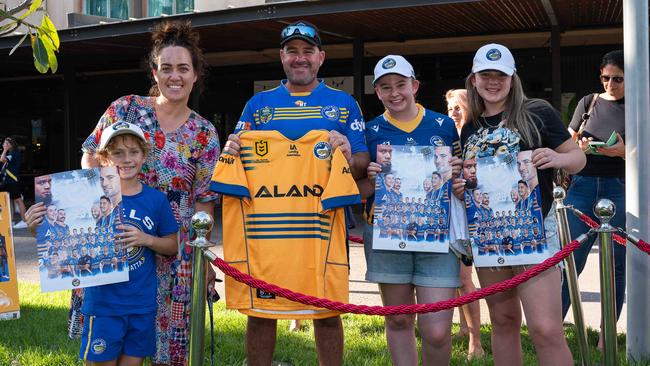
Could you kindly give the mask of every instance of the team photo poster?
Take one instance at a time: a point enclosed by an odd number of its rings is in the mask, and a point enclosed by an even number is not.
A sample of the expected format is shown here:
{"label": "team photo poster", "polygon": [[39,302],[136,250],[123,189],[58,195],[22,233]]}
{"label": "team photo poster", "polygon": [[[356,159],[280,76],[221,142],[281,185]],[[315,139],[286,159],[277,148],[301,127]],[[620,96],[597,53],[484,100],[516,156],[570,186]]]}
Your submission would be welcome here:
{"label": "team photo poster", "polygon": [[497,156],[465,160],[463,164],[463,176],[466,181],[464,196],[475,266],[479,267],[492,266],[508,266],[540,263],[550,256],[545,236],[537,172],[531,160],[532,151],[524,151],[517,153],[495,155]]}
{"label": "team photo poster", "polygon": [[378,250],[410,251],[447,253],[449,249],[449,218],[451,187],[451,166],[449,162],[451,156],[451,146],[417,146],[377,145],[377,163],[382,166],[382,171],[376,178],[373,232],[373,249]]}
{"label": "team photo poster", "polygon": [[18,319],[20,315],[19,297],[15,263],[15,255],[13,243],[12,224],[11,220],[12,216],[10,201],[10,197],[8,192],[0,192],[0,320]]}
{"label": "team photo poster", "polygon": [[46,205],[47,211],[42,223],[37,226],[37,241],[41,290],[45,292],[80,288],[127,281],[129,277],[129,269],[126,250],[114,241],[114,236],[122,217],[120,180],[115,167],[76,170],[43,176],[35,177],[35,200]]}

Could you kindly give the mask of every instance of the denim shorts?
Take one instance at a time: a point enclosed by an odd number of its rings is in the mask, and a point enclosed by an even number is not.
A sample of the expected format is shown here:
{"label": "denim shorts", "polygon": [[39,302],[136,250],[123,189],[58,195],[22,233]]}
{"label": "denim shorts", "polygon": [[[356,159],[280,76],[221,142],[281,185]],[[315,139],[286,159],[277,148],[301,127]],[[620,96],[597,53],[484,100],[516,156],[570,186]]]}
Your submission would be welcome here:
{"label": "denim shorts", "polygon": [[416,286],[439,288],[455,288],[460,287],[459,268],[459,260],[451,251],[447,253],[405,252],[381,250],[372,250],[372,226],[365,223],[364,234],[364,248],[367,267],[366,280],[370,282],[389,284],[412,284]]}

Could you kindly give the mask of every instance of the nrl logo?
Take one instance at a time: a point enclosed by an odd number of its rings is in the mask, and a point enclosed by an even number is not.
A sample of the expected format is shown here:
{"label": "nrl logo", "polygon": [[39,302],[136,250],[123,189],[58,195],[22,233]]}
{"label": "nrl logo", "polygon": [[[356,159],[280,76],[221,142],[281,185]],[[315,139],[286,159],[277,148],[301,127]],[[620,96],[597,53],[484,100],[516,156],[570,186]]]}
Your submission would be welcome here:
{"label": "nrl logo", "polygon": [[268,141],[264,140],[260,140],[255,142],[255,151],[258,156],[262,157],[268,154],[269,150],[268,143]]}

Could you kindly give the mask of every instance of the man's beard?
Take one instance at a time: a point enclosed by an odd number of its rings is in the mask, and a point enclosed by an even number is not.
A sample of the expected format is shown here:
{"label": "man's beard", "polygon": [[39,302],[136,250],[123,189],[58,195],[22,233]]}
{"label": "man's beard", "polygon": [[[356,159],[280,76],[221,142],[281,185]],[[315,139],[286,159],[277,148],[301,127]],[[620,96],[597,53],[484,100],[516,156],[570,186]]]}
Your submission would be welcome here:
{"label": "man's beard", "polygon": [[478,183],[477,179],[467,179],[465,183],[465,189],[473,189],[477,188],[478,184]]}

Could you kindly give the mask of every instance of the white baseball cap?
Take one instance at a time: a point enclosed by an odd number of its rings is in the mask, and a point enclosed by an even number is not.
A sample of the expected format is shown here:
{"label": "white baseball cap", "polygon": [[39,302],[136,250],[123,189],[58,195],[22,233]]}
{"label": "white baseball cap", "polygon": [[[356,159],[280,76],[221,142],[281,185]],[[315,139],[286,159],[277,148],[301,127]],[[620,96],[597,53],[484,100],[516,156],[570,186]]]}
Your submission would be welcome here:
{"label": "white baseball cap", "polygon": [[374,76],[373,85],[383,76],[387,74],[398,74],[402,76],[407,77],[415,78],[414,70],[412,66],[404,57],[397,55],[388,55],[379,60],[374,69]]}
{"label": "white baseball cap", "polygon": [[516,70],[515,61],[509,49],[503,45],[491,43],[483,46],[477,50],[473,60],[472,73],[480,72],[486,70],[498,70],[510,76],[513,75]]}
{"label": "white baseball cap", "polygon": [[109,126],[102,131],[99,147],[100,150],[105,148],[108,143],[113,137],[121,135],[130,134],[135,136],[146,142],[145,138],[144,133],[141,128],[136,125],[127,122],[121,121]]}

